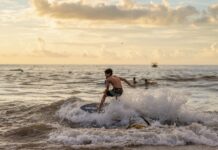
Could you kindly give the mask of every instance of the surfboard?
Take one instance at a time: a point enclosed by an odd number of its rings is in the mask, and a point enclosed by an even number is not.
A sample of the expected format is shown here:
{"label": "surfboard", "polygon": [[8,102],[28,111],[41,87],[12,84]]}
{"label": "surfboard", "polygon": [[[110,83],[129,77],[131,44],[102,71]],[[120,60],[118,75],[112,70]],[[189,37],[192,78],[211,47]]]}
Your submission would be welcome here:
{"label": "surfboard", "polygon": [[[98,108],[99,103],[88,103],[90,104],[86,104],[80,107],[80,109],[89,113],[96,113]],[[105,103],[103,107],[104,107],[109,104],[107,103]]]}
{"label": "surfboard", "polygon": [[[146,127],[151,125],[147,119],[142,116],[138,116],[138,120],[140,118],[141,121],[139,122],[140,121],[136,121],[137,119],[135,121],[130,121],[128,126],[127,129],[133,129],[131,128],[140,129],[146,128]],[[97,113],[99,103],[90,103],[88,104],[83,105],[79,108],[82,110],[89,113]],[[119,122],[122,121],[118,118],[119,119],[115,118],[114,120],[115,122]],[[104,105],[102,109],[103,111],[103,108],[109,104],[110,103],[104,103]]]}

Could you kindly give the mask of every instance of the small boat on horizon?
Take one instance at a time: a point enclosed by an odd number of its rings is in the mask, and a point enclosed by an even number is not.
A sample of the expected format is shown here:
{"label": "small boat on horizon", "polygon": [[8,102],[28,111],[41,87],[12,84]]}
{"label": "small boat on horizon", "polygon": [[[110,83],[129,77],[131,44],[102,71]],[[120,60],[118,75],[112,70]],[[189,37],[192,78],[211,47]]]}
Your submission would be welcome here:
{"label": "small boat on horizon", "polygon": [[155,68],[159,67],[158,66],[158,65],[155,61],[153,64],[152,62],[152,67]]}

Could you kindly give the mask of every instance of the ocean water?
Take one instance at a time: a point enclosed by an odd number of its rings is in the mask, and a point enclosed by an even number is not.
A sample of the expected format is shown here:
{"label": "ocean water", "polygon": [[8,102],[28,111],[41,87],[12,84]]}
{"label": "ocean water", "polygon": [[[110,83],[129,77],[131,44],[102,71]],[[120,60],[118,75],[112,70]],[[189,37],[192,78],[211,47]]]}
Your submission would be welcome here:
{"label": "ocean water", "polygon": [[[160,66],[156,69],[145,65],[36,65],[0,65],[0,149],[42,149],[89,148],[89,149],[122,148],[146,146],[172,146],[203,145],[217,149],[218,143],[218,66]],[[81,110],[80,106],[93,102],[100,102],[101,97],[104,89],[104,70],[110,66],[116,75],[124,77],[130,81],[136,76],[137,81],[136,88],[131,88],[124,84],[124,94],[117,100],[110,98],[105,99],[108,104],[102,113],[88,113]],[[143,82],[145,78],[156,82],[157,84],[146,87]],[[143,126],[140,130],[133,126],[134,123]],[[148,120],[151,125],[149,126],[144,122],[142,118]]]}

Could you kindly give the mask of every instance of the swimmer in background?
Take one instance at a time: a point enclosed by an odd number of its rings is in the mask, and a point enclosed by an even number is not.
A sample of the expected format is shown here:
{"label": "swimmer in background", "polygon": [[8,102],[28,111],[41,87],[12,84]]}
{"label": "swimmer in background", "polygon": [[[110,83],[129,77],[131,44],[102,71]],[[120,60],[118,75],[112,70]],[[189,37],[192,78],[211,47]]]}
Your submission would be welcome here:
{"label": "swimmer in background", "polygon": [[138,83],[136,80],[136,77],[133,77],[133,83],[134,85]]}
{"label": "swimmer in background", "polygon": [[153,85],[151,86],[157,85],[157,82],[153,81],[149,81],[149,80],[145,78],[144,80],[145,84],[145,87],[148,88],[148,86]]}
{"label": "swimmer in background", "polygon": [[[152,86],[157,85],[157,82],[153,81],[151,81],[145,78],[146,79],[142,79],[140,80],[144,80],[144,84],[147,89],[149,87],[147,86]],[[136,77],[133,77],[133,84],[135,85],[139,82],[136,81]]]}

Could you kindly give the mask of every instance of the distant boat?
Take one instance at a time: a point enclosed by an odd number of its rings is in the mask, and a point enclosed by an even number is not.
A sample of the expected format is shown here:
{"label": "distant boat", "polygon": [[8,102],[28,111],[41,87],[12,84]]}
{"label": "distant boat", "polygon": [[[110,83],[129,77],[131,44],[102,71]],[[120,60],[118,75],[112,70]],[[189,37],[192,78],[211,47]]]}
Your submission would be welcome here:
{"label": "distant boat", "polygon": [[156,63],[152,63],[152,67],[155,68],[159,67],[158,66],[158,64]]}

